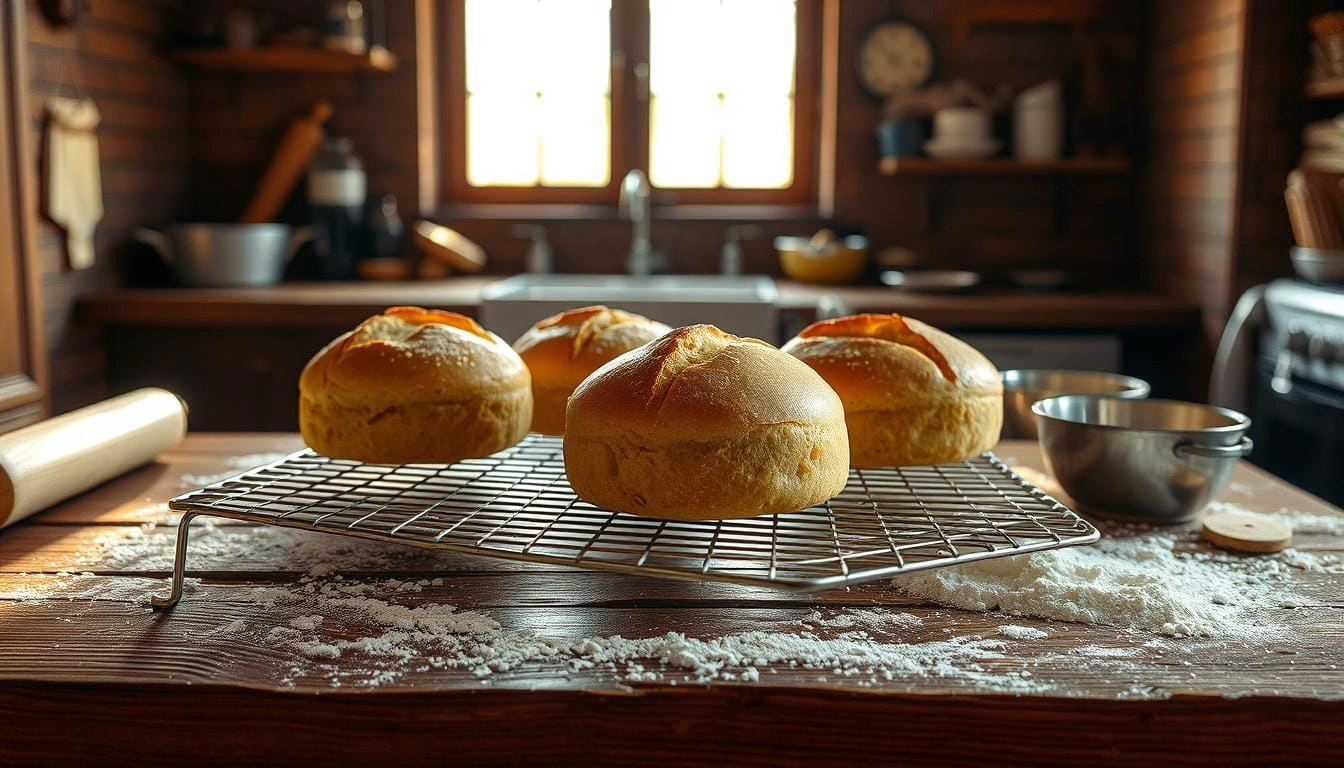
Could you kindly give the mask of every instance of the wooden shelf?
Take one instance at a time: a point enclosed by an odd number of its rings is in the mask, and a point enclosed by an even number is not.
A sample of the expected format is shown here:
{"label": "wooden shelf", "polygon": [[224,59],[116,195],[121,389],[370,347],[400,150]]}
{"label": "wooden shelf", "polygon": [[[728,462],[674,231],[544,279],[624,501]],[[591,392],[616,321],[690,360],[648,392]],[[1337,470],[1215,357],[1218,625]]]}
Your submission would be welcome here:
{"label": "wooden shelf", "polygon": [[383,47],[374,47],[364,54],[355,54],[318,48],[296,47],[263,47],[252,49],[182,49],[174,53],[174,58],[187,65],[207,70],[267,72],[390,72],[397,69],[398,57]]}
{"label": "wooden shelf", "polygon": [[1308,98],[1319,99],[1344,98],[1344,76],[1324,79],[1308,80],[1305,86],[1305,94]]}
{"label": "wooden shelf", "polygon": [[1020,174],[1024,175],[1093,174],[1122,174],[1132,171],[1132,161],[1126,158],[1088,157],[1063,158],[1058,160],[1040,161],[1025,161],[1008,158],[999,158],[968,160],[944,160],[916,157],[881,158],[878,169],[884,175]]}

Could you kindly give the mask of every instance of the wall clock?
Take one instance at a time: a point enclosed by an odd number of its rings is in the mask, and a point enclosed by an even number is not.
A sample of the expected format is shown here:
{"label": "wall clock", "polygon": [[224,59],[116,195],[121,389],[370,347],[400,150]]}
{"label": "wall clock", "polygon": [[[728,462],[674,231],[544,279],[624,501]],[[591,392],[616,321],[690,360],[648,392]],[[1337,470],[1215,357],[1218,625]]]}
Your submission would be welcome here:
{"label": "wall clock", "polygon": [[858,47],[856,63],[860,83],[871,96],[884,99],[892,95],[920,88],[928,83],[933,74],[935,54],[931,39],[921,28],[907,22],[894,20],[880,23],[866,32]]}

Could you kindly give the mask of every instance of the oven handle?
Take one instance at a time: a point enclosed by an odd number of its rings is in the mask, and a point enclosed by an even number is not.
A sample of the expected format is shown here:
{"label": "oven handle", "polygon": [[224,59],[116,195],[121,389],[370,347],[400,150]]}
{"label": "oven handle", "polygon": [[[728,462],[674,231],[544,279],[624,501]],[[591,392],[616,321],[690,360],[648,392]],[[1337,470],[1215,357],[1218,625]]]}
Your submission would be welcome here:
{"label": "oven handle", "polygon": [[1240,458],[1249,455],[1253,448],[1253,441],[1248,437],[1243,436],[1238,444],[1230,446],[1212,446],[1199,444],[1191,442],[1178,442],[1173,449],[1173,453],[1180,458],[1195,456],[1210,458]]}

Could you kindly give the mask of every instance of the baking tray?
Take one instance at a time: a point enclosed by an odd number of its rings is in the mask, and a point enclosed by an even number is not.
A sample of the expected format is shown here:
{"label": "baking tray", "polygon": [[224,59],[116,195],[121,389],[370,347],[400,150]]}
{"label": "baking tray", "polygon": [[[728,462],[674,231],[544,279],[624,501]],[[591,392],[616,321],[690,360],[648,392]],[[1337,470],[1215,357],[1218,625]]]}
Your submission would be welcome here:
{"label": "baking tray", "polygon": [[957,463],[932,466],[852,470],[845,490],[828,502],[798,512],[744,519],[683,522],[655,520],[601,509],[576,498],[565,476],[560,438],[531,434],[518,445],[492,456],[446,465],[377,465],[333,459],[306,450],[172,500],[169,507],[181,512],[170,597],[153,599],[155,607],[171,607],[181,598],[192,518],[205,515],[494,557],[682,579],[718,581],[808,591],[852,585],[918,570],[1096,541],[1100,533],[1067,507],[1016,475],[991,452]]}

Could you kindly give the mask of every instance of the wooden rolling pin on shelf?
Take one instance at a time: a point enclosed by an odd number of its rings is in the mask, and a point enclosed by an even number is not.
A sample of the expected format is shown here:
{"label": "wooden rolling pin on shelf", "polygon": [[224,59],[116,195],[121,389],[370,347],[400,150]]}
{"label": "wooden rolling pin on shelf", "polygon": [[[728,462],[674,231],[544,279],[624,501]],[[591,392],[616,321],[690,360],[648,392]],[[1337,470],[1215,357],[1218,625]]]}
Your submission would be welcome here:
{"label": "wooden rolling pin on shelf", "polygon": [[325,137],[324,125],[332,116],[333,108],[329,101],[321,100],[315,103],[310,113],[293,120],[272,157],[254,194],[240,219],[241,223],[262,223],[274,221],[288,199],[294,187],[320,148]]}
{"label": "wooden rolling pin on shelf", "polygon": [[178,396],[163,389],[146,387],[0,436],[0,527],[6,526],[151,461],[157,454],[176,445],[187,432],[187,408]]}

